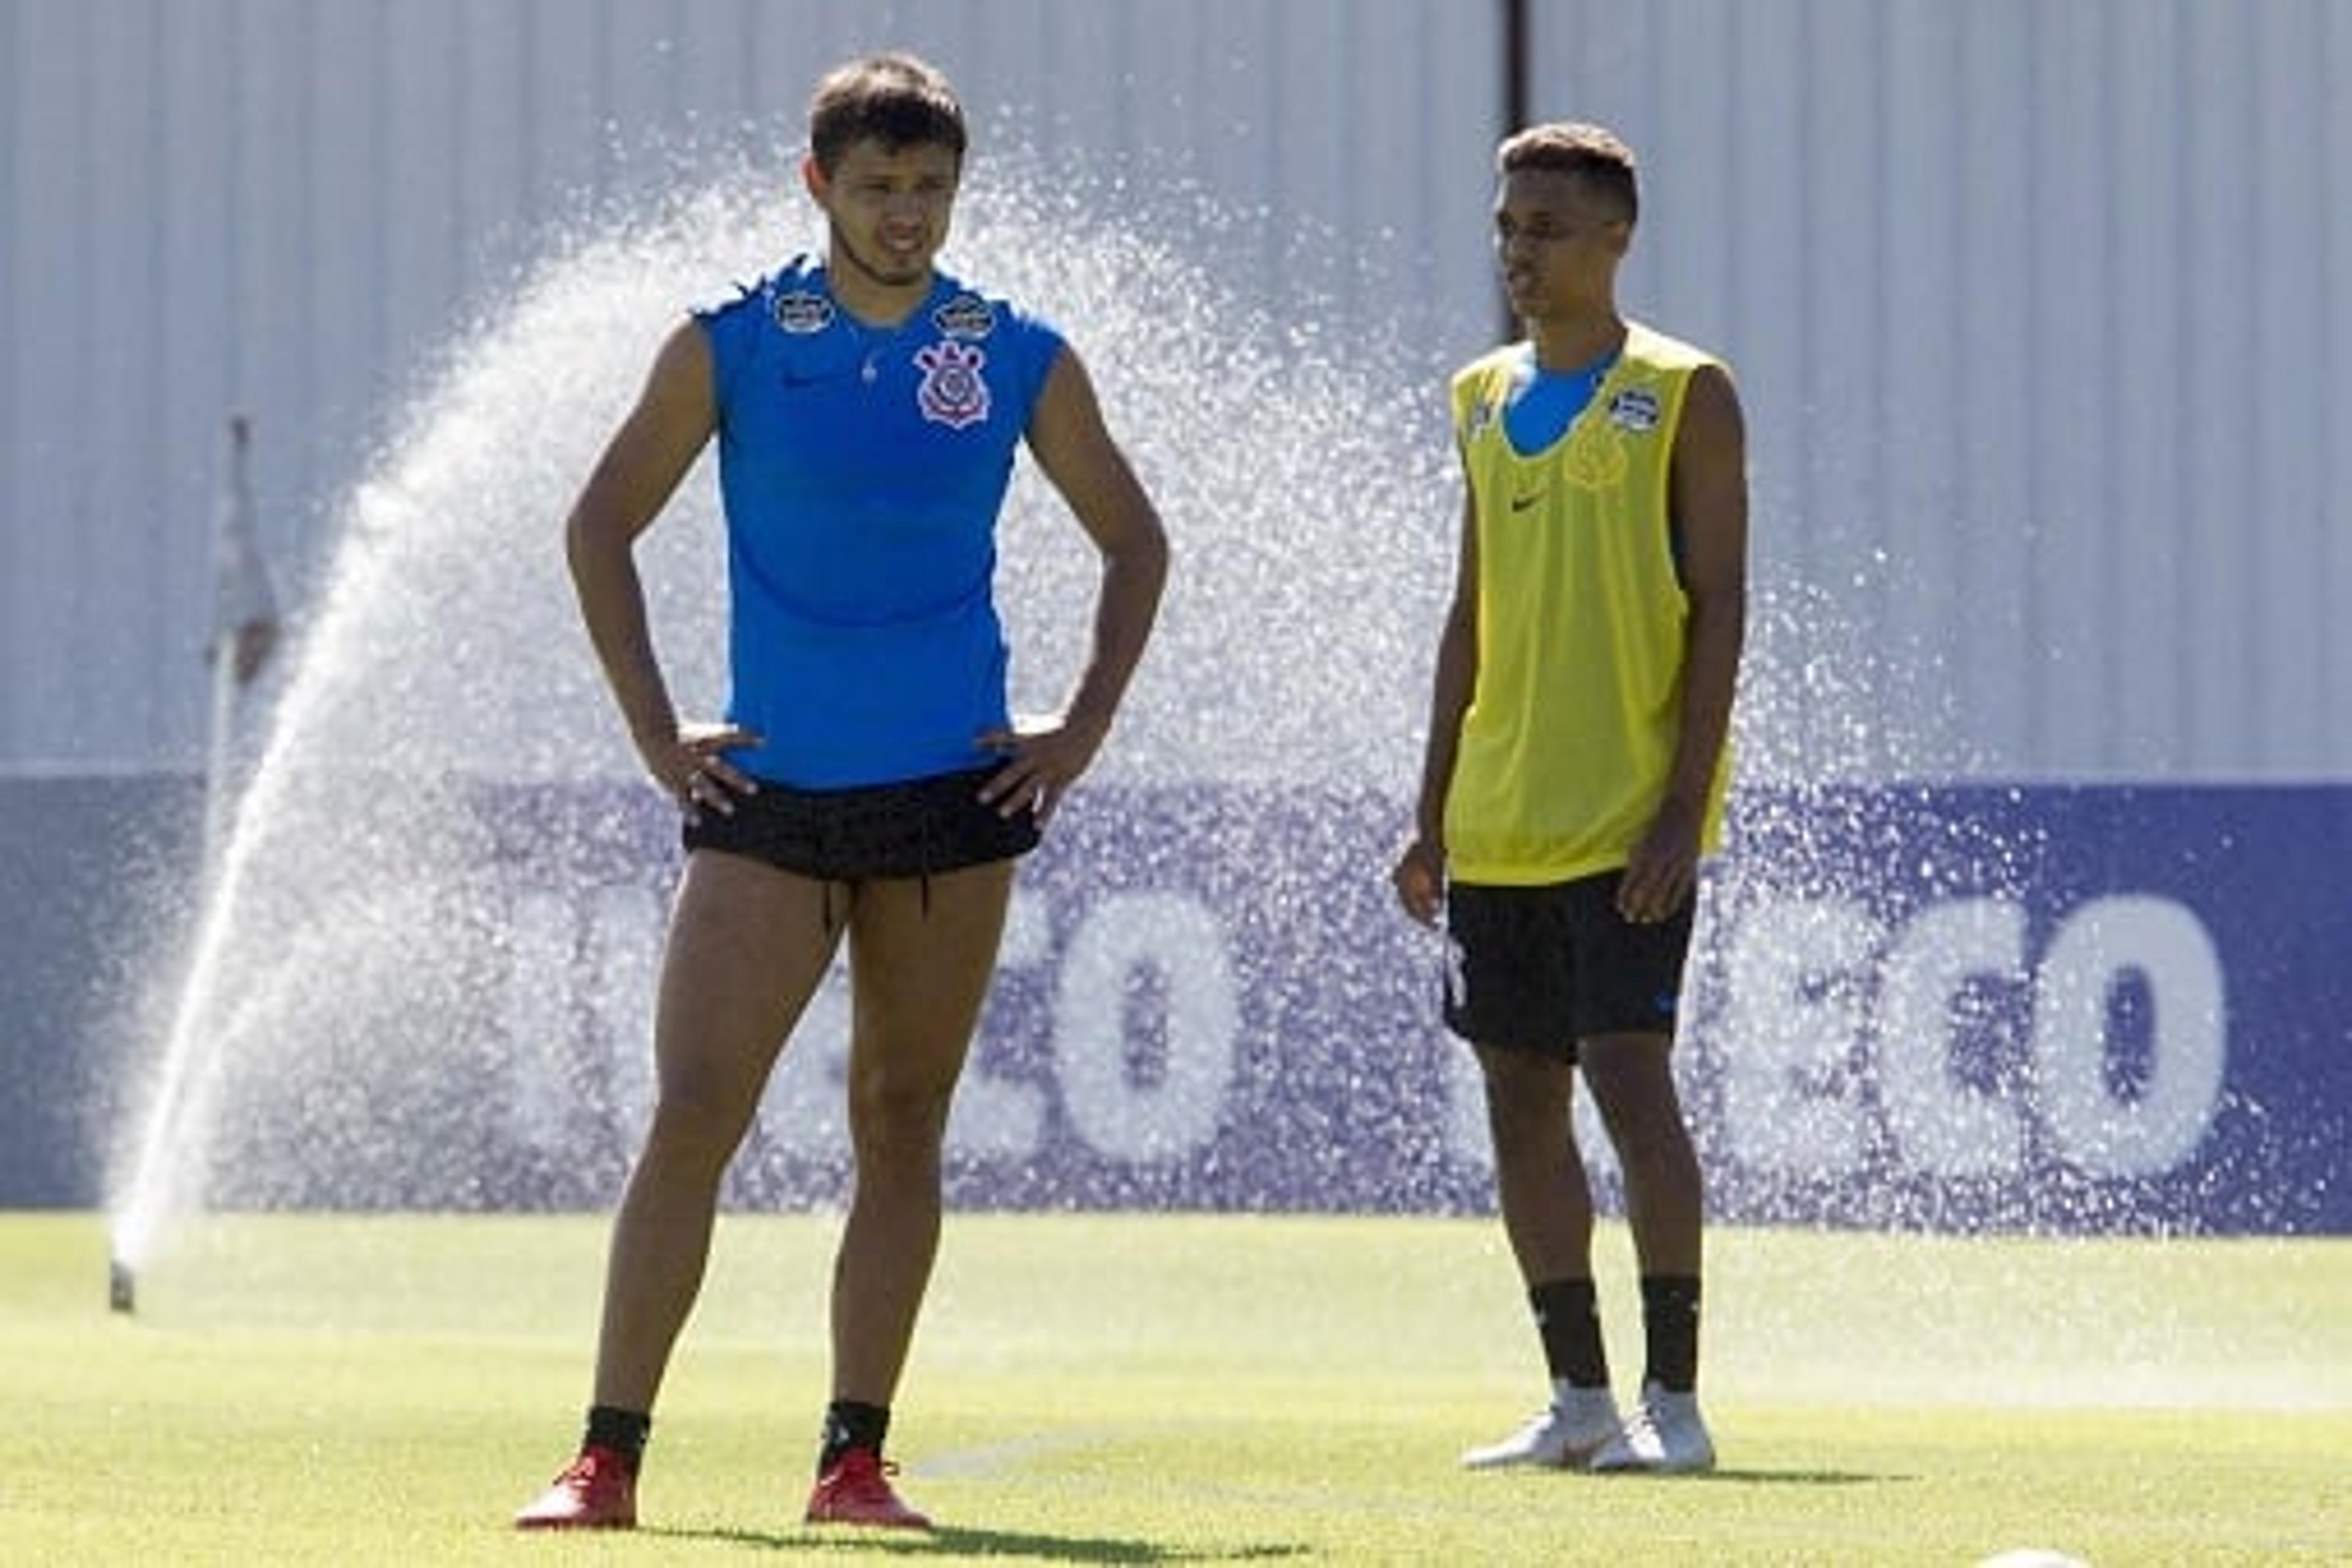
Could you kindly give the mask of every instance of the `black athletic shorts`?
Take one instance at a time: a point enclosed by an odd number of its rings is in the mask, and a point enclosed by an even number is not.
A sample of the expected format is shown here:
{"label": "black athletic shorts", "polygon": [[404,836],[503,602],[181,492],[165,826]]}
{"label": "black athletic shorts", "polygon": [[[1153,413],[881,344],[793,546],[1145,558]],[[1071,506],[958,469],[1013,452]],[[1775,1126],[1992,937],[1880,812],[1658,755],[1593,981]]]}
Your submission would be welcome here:
{"label": "black athletic shorts", "polygon": [[757,795],[735,796],[732,815],[706,809],[681,831],[686,849],[711,849],[743,855],[812,879],[833,881],[926,877],[1025,855],[1041,838],[1033,813],[1023,809],[1008,816],[977,798],[980,788],[997,769],[993,766],[880,785],[809,792],[762,779]]}
{"label": "black athletic shorts", "polygon": [[1654,925],[1631,924],[1615,909],[1621,870],[1558,884],[1530,887],[1454,884],[1447,892],[1447,917],[1452,947],[1443,1016],[1450,1031],[1479,1046],[1528,1049],[1573,1062],[1579,1039],[1604,1034],[1673,1034],[1693,924],[1696,900],[1687,900],[1675,917]]}

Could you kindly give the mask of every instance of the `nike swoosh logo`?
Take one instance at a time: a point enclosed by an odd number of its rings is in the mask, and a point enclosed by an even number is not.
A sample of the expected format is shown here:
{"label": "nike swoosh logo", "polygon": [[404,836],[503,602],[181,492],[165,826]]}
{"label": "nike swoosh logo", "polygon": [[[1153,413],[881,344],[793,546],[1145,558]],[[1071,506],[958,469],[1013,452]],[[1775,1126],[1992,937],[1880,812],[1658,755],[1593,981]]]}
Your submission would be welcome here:
{"label": "nike swoosh logo", "polygon": [[1527,496],[1514,496],[1511,500],[1511,509],[1515,511],[1523,510],[1543,499],[1544,492],[1540,491]]}

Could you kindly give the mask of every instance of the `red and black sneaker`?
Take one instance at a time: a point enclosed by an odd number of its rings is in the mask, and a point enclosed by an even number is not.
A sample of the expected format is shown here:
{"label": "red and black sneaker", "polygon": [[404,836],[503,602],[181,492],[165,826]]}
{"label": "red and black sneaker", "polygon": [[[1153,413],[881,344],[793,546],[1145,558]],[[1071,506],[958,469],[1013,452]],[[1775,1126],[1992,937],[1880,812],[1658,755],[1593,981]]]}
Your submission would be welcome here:
{"label": "red and black sneaker", "polygon": [[837,1523],[884,1528],[930,1530],[929,1518],[906,1505],[896,1494],[889,1482],[899,1468],[867,1448],[850,1448],[819,1477],[809,1500],[804,1519],[810,1523]]}
{"label": "red and black sneaker", "polygon": [[515,1516],[516,1528],[527,1530],[555,1529],[633,1529],[635,1524],[635,1486],[637,1468],[621,1452],[598,1445],[585,1447],[541,1497]]}

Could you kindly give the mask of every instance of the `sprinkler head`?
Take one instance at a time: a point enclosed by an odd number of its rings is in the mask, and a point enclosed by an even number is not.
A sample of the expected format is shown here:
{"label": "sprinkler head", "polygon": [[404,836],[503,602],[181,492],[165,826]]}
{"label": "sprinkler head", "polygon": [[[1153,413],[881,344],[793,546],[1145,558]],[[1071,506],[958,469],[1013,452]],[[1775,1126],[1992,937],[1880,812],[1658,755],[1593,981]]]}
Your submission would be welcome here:
{"label": "sprinkler head", "polygon": [[135,1275],[130,1266],[119,1259],[110,1259],[108,1293],[110,1309],[114,1312],[128,1314],[135,1311]]}

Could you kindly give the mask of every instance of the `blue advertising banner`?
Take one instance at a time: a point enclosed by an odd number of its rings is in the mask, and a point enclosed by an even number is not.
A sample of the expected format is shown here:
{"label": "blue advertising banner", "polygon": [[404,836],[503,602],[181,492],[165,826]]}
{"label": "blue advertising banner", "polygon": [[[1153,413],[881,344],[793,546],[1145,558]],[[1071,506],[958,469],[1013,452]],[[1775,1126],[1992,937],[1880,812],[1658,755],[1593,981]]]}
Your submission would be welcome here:
{"label": "blue advertising banner", "polygon": [[[1726,855],[1710,870],[1677,1059],[1718,1220],[1979,1231],[2352,1234],[2352,925],[2340,879],[2352,860],[2352,787],[1853,786],[1742,792]],[[650,999],[677,856],[671,815],[639,788],[404,784],[289,790],[213,933],[170,1044],[123,1034],[124,1019],[166,1014],[90,993],[127,983],[156,944],[122,940],[122,879],[77,853],[76,811],[121,820],[123,802],[86,787],[49,791],[6,849],[25,885],[51,889],[13,929],[8,1086],[0,1095],[0,1194],[12,1205],[101,1201],[107,1159],[142,1105],[164,1130],[142,1176],[162,1205],[599,1209],[614,1201],[650,1104]],[[950,1196],[961,1206],[1484,1212],[1492,1203],[1484,1111],[1471,1056],[1437,1022],[1445,943],[1402,918],[1387,887],[1402,805],[1371,791],[1098,784],[1075,796],[1020,876],[997,984],[950,1125]],[[729,1181],[738,1207],[837,1203],[848,1185],[841,1091],[849,1004],[836,972],[795,1032]],[[1608,1144],[1588,1119],[1580,1141],[1607,1205],[1617,1201]]]}
{"label": "blue advertising banner", "polygon": [[[2339,788],[1861,786],[1742,795],[1727,854],[1711,871],[1677,1060],[1720,1220],[2062,1232],[2351,1233],[2352,981],[2340,873],[2352,858],[2352,791]],[[1491,1203],[1475,1068],[1436,1021],[1445,944],[1401,916],[1386,885],[1402,807],[1377,794],[1101,785],[1075,801],[1022,875],[998,984],[951,1127],[952,1199],[967,1207],[1480,1210]],[[510,1178],[467,1201],[568,1205],[608,1199],[644,1104],[643,1023],[673,853],[666,820],[604,795],[508,800],[496,814],[510,925],[502,1005],[487,1021],[514,1083],[573,1087],[518,1096],[499,1163]],[[761,1206],[830,1200],[845,1182],[839,1096],[846,1000],[830,984],[798,1031],[733,1177],[732,1202]],[[1615,1197],[1606,1142],[1588,1121],[1580,1140],[1606,1195]]]}
{"label": "blue advertising banner", "polygon": [[2105,786],[1829,791],[1748,812],[1701,981],[1715,1004],[1694,1052],[1719,1207],[1736,1217],[2059,1231],[2343,1232],[2352,1229],[2347,1131],[2352,1131],[2352,987],[2342,870],[2352,849],[2352,792],[2340,788]]}

